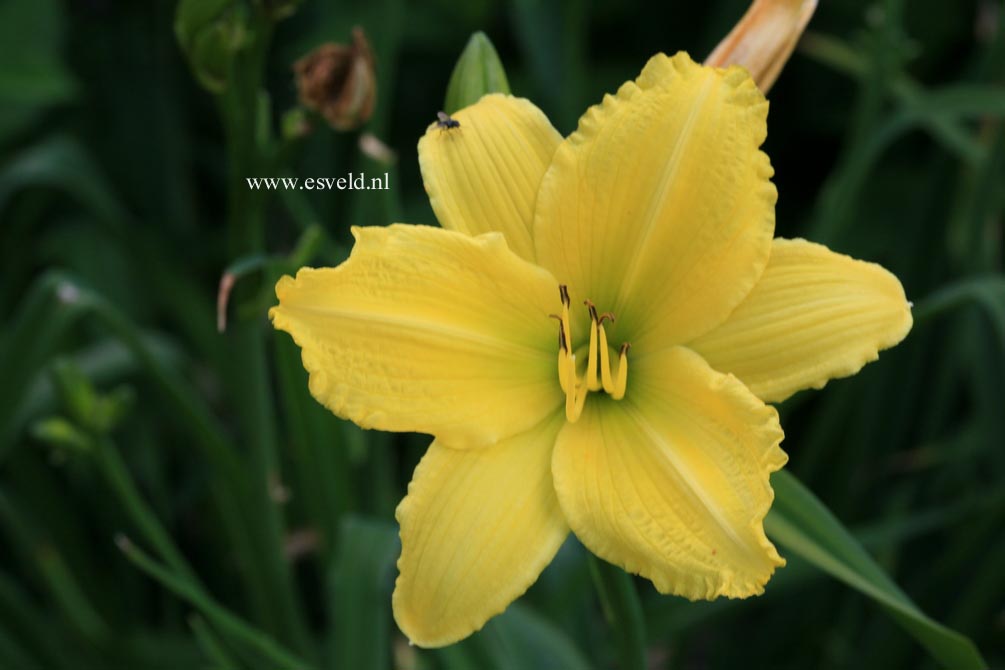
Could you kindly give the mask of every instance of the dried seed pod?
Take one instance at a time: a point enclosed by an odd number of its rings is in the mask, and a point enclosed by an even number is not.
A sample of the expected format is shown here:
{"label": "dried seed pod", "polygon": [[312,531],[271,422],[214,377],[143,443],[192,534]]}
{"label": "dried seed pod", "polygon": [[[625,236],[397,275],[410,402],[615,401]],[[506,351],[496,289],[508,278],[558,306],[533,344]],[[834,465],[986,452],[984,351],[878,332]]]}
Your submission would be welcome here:
{"label": "dried seed pod", "polygon": [[300,100],[304,106],[321,114],[334,129],[341,130],[351,130],[359,127],[371,117],[375,105],[377,88],[373,55],[363,30],[357,27],[353,29],[353,41],[351,45],[328,43],[320,46],[296,62],[294,68]]}

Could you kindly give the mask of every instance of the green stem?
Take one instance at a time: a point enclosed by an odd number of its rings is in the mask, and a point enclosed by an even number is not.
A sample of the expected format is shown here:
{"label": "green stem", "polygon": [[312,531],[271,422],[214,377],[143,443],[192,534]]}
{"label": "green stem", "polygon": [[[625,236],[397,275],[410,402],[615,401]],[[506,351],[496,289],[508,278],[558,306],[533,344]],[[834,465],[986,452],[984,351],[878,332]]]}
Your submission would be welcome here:
{"label": "green stem", "polygon": [[32,655],[46,668],[53,670],[69,670],[80,666],[80,659],[70,660],[60,652],[59,648],[51,644],[52,638],[67,635],[54,621],[50,610],[43,611],[36,603],[36,599],[26,591],[24,585],[15,580],[4,572],[0,572],[0,618],[0,627],[17,633],[18,643],[32,650]]}
{"label": "green stem", "polygon": [[[957,119],[941,114],[924,114],[927,91],[903,72],[895,74],[889,84],[889,92],[902,108],[922,116],[926,130],[948,149],[957,153],[963,158],[972,163],[979,161],[985,152],[984,148],[972,138],[969,132]],[[839,39],[818,33],[809,32],[801,39],[798,49],[804,54],[824,65],[849,76],[864,80],[868,77],[870,66],[868,60],[852,47]]]}
{"label": "green stem", "polygon": [[199,580],[163,525],[141,496],[115,444],[108,438],[97,438],[96,443],[96,457],[103,475],[119,499],[123,508],[145,537],[170,567],[185,579],[195,584],[199,584]]}
{"label": "green stem", "polygon": [[981,306],[994,327],[1000,342],[1005,346],[1005,310],[1002,306],[1005,295],[1005,277],[990,275],[961,280],[945,286],[923,299],[913,311],[915,322],[919,324],[936,318],[959,307],[972,303]]}
{"label": "green stem", "polygon": [[[251,453],[252,475],[248,503],[250,529],[257,545],[254,555],[247,557],[260,579],[259,586],[250,593],[259,617],[282,638],[301,650],[308,647],[308,638],[291,573],[284,554],[285,528],[281,512],[271,493],[280,481],[273,395],[270,384],[264,319],[249,319],[234,324],[226,334],[228,341],[223,364],[233,404],[240,420],[243,436]],[[226,136],[229,163],[228,198],[228,227],[232,259],[264,253],[266,193],[248,188],[245,177],[263,176],[273,168],[271,154],[273,143],[269,119],[269,101],[262,84],[273,24],[260,5],[253,20],[253,41],[235,62],[227,88],[218,100]],[[235,289],[235,304],[255,294],[254,287],[242,286]]]}
{"label": "green stem", "polygon": [[221,670],[239,670],[239,665],[229,656],[222,643],[218,640],[204,620],[197,615],[192,615],[189,619],[189,625],[193,632],[197,643],[207,657],[211,661]]}
{"label": "green stem", "polygon": [[257,630],[219,604],[199,588],[171,572],[137,547],[127,537],[119,536],[115,541],[123,553],[135,566],[181,598],[188,602],[214,623],[223,632],[251,647],[284,670],[312,670],[312,666],[302,660],[264,632]]}
{"label": "green stem", "polygon": [[601,603],[605,618],[617,637],[621,670],[645,670],[647,666],[644,618],[640,601],[631,576],[616,566],[610,564],[590,554],[589,559],[590,571]]}
{"label": "green stem", "polygon": [[0,491],[0,520],[14,540],[11,546],[27,548],[27,558],[38,572],[42,585],[48,592],[57,609],[81,637],[93,645],[107,639],[110,634],[110,627],[101,613],[97,610],[72,569],[67,565],[59,549],[48,536],[48,531],[40,526],[35,519],[23,517],[19,507]]}
{"label": "green stem", "polygon": [[[79,286],[67,277],[54,273],[46,283],[61,302],[61,322],[66,328],[84,316],[91,316],[126,347],[149,376],[164,398],[167,406],[178,418],[177,425],[190,430],[194,445],[199,447],[213,469],[214,479],[211,494],[235,554],[243,561],[241,574],[246,592],[255,594],[262,583],[261,576],[249,568],[258,554],[250,532],[252,525],[245,517],[241,506],[248,494],[247,480],[243,468],[232,445],[213,416],[199,400],[199,396],[172,367],[165,365],[151,349],[136,326],[119,310],[100,295]],[[268,598],[263,598],[263,609],[268,609]]]}

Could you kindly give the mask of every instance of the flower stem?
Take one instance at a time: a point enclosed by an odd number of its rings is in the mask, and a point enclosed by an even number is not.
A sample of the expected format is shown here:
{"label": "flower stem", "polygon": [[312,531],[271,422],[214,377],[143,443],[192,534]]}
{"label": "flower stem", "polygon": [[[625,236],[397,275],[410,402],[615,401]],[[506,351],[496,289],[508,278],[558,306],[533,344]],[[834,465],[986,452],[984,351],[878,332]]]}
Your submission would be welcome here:
{"label": "flower stem", "polygon": [[[284,554],[285,522],[277,493],[282,488],[277,446],[278,439],[269,366],[267,325],[263,314],[257,318],[238,321],[226,332],[227,344],[222,365],[232,405],[240,423],[242,439],[249,447],[249,516],[254,520],[249,529],[257,549],[247,563],[259,582],[259,587],[250,593],[259,620],[282,641],[300,650],[309,648],[309,638],[290,566]],[[253,40],[236,59],[227,88],[218,99],[227,144],[228,166],[228,217],[229,251],[232,260],[265,253],[266,193],[248,188],[244,178],[268,173],[274,166],[270,100],[262,84],[273,25],[263,7],[258,7],[253,18]],[[255,295],[257,287],[245,286],[235,288],[232,301],[239,304]]]}
{"label": "flower stem", "polygon": [[623,670],[643,670],[647,667],[644,619],[640,601],[631,576],[616,566],[610,564],[590,554],[589,558],[590,570],[606,620],[616,635],[620,658],[619,667]]}
{"label": "flower stem", "polygon": [[142,498],[116,446],[109,437],[97,437],[95,451],[100,470],[119,499],[124,511],[129,515],[144,537],[153,547],[170,568],[182,578],[199,586],[198,579],[187,561],[153,511]]}
{"label": "flower stem", "polygon": [[313,667],[266,633],[255,628],[220,605],[206,593],[192,583],[181,578],[170,570],[157,562],[131,542],[127,537],[119,535],[116,539],[116,544],[123,553],[135,566],[200,611],[207,619],[212,621],[221,631],[259,653],[263,659],[275,663],[279,667],[291,670],[309,670]]}

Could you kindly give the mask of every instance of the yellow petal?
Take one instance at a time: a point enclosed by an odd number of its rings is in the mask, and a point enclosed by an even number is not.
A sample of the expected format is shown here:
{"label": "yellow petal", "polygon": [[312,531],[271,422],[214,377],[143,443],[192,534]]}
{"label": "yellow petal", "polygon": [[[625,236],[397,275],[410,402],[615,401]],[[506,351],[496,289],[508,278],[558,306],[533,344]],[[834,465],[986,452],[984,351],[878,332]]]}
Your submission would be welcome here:
{"label": "yellow petal", "polygon": [[913,325],[910,308],[899,280],[879,265],[861,261],[831,251],[821,245],[801,240],[775,239],[769,264],[756,287],[725,323],[689,344],[716,369],[736,375],[761,399],[776,403],[805,388],[822,388],[829,379],[854,375],[867,363],[877,359],[879,351],[899,343]]}
{"label": "yellow petal", "polygon": [[651,579],[659,591],[696,599],[711,599],[718,596],[743,597],[761,593],[776,566],[785,564],[763,532],[762,521],[774,498],[768,475],[785,464],[786,456],[779,446],[782,435],[775,410],[759,401],[735,378],[715,372],[697,354],[681,346],[634,359],[626,398],[619,401],[592,395],[579,422],[565,425],[558,439],[552,464],[558,498],[571,528],[588,548],[602,558]]}
{"label": "yellow petal", "polygon": [[683,343],[723,321],[754,285],[767,262],[774,225],[775,188],[769,180],[773,173],[767,156],[757,149],[766,137],[767,102],[743,69],[716,70],[697,65],[683,52],[671,58],[661,54],[651,59],[636,82],[630,82],[583,115],[577,131],[561,144],[542,183],[534,222],[538,260],[576,295],[591,299],[601,309],[615,312],[618,332],[630,333],[635,346],[646,336],[662,345]]}
{"label": "yellow petal", "polygon": [[484,446],[534,426],[564,399],[555,378],[555,331],[546,314],[555,307],[556,281],[546,272],[511,253],[498,233],[476,237],[425,226],[396,225],[386,228],[354,228],[357,241],[350,258],[338,268],[300,269],[295,280],[285,276],[275,287],[280,303],[269,312],[275,327],[290,333],[303,351],[303,364],[310,374],[310,393],[333,412],[366,428],[430,433],[456,446]]}
{"label": "yellow petal", "polygon": [[468,636],[526,591],[552,559],[569,531],[555,497],[550,468],[552,448],[565,415],[557,414],[531,430],[482,450],[456,450],[434,443],[418,465],[406,497],[396,510],[403,545],[393,602],[394,616],[399,626],[412,642],[426,648],[446,645]]}
{"label": "yellow petal", "polygon": [[444,130],[432,124],[418,144],[421,173],[432,207],[442,227],[474,235],[494,231],[503,233],[511,249],[525,259],[534,260],[531,232],[534,207],[541,180],[562,138],[541,111],[526,99],[492,93],[452,116],[461,126]]}
{"label": "yellow petal", "polygon": [[777,78],[791,54],[817,6],[817,0],[755,0],[741,20],[705,61],[706,65],[721,67],[739,64],[747,69],[761,90],[767,92]]}

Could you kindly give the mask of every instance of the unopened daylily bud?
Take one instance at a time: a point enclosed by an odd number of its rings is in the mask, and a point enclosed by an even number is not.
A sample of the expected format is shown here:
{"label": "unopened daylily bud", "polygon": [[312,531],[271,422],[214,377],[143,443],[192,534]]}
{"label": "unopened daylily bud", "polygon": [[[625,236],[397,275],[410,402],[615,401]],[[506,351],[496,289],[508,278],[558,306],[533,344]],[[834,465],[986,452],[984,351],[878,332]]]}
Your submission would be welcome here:
{"label": "unopened daylily bud", "polygon": [[63,406],[70,417],[77,424],[88,425],[92,422],[99,397],[91,382],[75,363],[69,360],[60,360],[54,362],[50,369],[51,380]]}
{"label": "unopened daylily bud", "polygon": [[281,135],[284,140],[293,141],[301,139],[309,135],[312,130],[312,125],[308,116],[308,112],[299,106],[289,110],[282,116],[280,125],[281,131]]}
{"label": "unopened daylily bud", "polygon": [[91,436],[81,430],[73,423],[64,418],[58,417],[50,417],[37,421],[32,425],[31,432],[35,439],[53,448],[82,453],[92,451],[93,443]]}
{"label": "unopened daylily bud", "polygon": [[746,68],[762,91],[768,91],[782,70],[815,10],[818,0],[754,0],[747,12],[729,34],[719,44],[706,60],[705,65],[724,67],[736,64]]}
{"label": "unopened daylily bud", "polygon": [[451,114],[478,101],[481,97],[489,93],[511,93],[504,68],[494,47],[489,39],[483,32],[479,31],[472,35],[456,64],[448,85],[444,106],[445,113]]}
{"label": "unopened daylily bud", "polygon": [[265,0],[264,6],[270,18],[274,21],[282,20],[295,14],[303,0]]}
{"label": "unopened daylily bud", "polygon": [[353,45],[345,45],[330,43],[322,45],[296,62],[294,67],[300,99],[304,106],[321,114],[334,129],[349,130],[359,127],[371,117],[375,105],[377,88],[374,61],[371,50],[363,30],[357,27],[353,29]]}
{"label": "unopened daylily bud", "polygon": [[232,61],[237,53],[249,42],[250,36],[246,12],[242,4],[231,0],[181,0],[178,4],[175,17],[175,31],[176,37],[199,83],[210,92],[219,94],[226,89]]}
{"label": "unopened daylily bud", "polygon": [[[112,430],[131,408],[134,402],[134,393],[127,387],[119,387],[107,393],[99,393],[90,380],[75,363],[69,360],[58,360],[52,366],[50,372],[52,382],[70,422],[82,432],[96,435],[105,434]],[[51,425],[47,423],[41,430],[48,436],[67,433],[58,422]]]}

